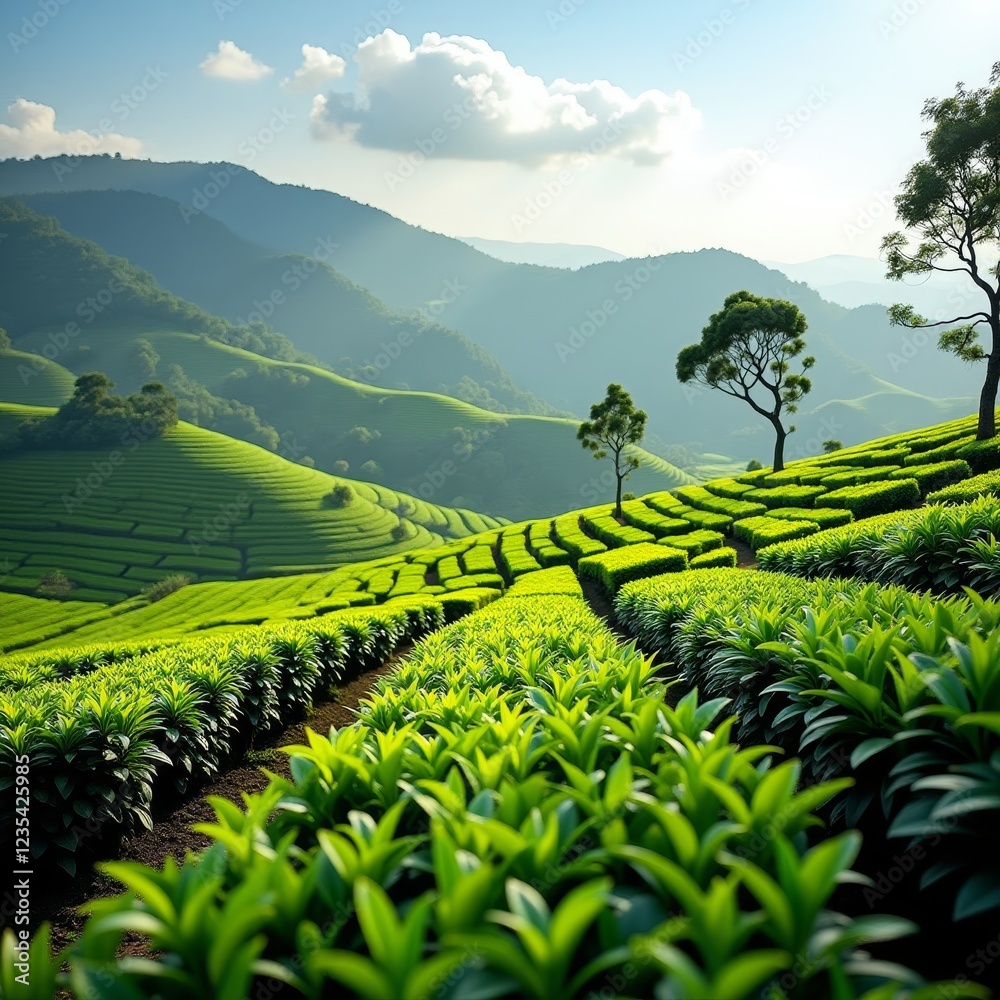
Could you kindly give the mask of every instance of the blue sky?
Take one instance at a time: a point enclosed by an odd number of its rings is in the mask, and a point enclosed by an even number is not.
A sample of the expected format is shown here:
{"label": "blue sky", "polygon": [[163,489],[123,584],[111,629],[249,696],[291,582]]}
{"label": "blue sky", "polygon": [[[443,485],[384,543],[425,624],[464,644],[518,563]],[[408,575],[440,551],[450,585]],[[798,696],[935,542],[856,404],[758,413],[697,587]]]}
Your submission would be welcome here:
{"label": "blue sky", "polygon": [[[0,15],[0,122],[17,125],[3,110],[21,99],[20,128],[0,128],[0,156],[55,152],[76,129],[99,134],[91,146],[159,159],[235,160],[275,179],[331,188],[439,232],[505,239],[596,243],[634,254],[720,245],[765,259],[799,260],[831,253],[873,254],[893,219],[885,201],[921,149],[919,109],[926,97],[950,92],[956,82],[986,83],[1000,34],[1000,6],[992,0],[841,0],[827,5],[788,0],[673,0],[613,3],[609,0],[437,0],[370,0],[360,3],[307,0],[183,0],[171,3],[71,0],[6,0]],[[468,122],[433,137],[450,99],[449,74],[472,58],[470,77],[497,65],[502,108],[496,113],[492,91]],[[561,79],[598,123],[628,122],[611,151],[597,151],[580,121],[531,128],[561,112],[564,88]],[[301,63],[304,43],[348,58],[344,71],[310,88],[282,86]],[[224,40],[266,70],[242,79],[207,75],[201,64]],[[478,40],[475,44],[418,46],[427,32]],[[383,46],[363,47],[364,61],[352,59],[355,42],[387,30]],[[55,110],[53,129],[37,104]],[[592,84],[608,80],[613,93]]]}

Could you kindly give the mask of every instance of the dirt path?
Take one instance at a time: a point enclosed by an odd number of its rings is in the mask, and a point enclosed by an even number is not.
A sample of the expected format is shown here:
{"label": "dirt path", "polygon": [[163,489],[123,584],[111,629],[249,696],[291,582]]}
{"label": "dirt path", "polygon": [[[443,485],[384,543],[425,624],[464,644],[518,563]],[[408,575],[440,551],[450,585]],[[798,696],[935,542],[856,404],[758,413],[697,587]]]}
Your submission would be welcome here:
{"label": "dirt path", "polygon": [[[277,752],[261,766],[248,763],[245,757],[232,761],[232,766],[195,791],[192,797],[163,815],[154,815],[154,827],[128,843],[117,854],[95,859],[58,890],[50,890],[32,901],[32,922],[46,920],[52,923],[52,944],[58,951],[81,932],[85,919],[76,909],[90,900],[117,894],[122,888],[116,881],[96,871],[92,865],[103,860],[129,860],[160,868],[169,855],[181,861],[187,852],[204,850],[212,843],[207,836],[192,831],[191,824],[214,821],[215,815],[205,798],[210,795],[225,797],[242,806],[241,792],[261,792],[269,782],[261,767],[286,777],[290,776],[287,755]],[[402,648],[385,664],[360,676],[337,690],[333,699],[317,704],[309,717],[271,733],[256,749],[257,753],[286,745],[304,743],[306,727],[325,734],[331,726],[343,727],[357,721],[353,711],[381,677],[391,672],[413,647],[409,645]],[[136,935],[125,939],[126,953],[145,954],[145,939]]]}

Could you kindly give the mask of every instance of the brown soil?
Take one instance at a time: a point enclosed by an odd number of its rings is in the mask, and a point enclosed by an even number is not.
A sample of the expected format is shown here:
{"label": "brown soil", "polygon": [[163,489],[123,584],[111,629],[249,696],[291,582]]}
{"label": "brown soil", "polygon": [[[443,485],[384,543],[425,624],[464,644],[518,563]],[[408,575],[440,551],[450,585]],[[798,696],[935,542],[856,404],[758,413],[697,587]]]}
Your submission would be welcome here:
{"label": "brown soil", "polygon": [[[129,842],[120,851],[97,860],[129,860],[160,868],[169,855],[181,861],[188,852],[198,852],[211,845],[210,837],[191,831],[192,824],[215,821],[215,814],[204,798],[209,795],[220,796],[242,805],[241,794],[263,791],[269,781],[262,768],[248,763],[244,757],[205,786],[198,788],[194,796],[165,815],[155,817],[153,828]],[[114,895],[122,891],[120,884],[89,865],[59,891],[49,891],[33,899],[32,916],[35,921],[49,921],[52,925],[52,944],[57,951],[70,942],[82,931],[86,916],[77,909],[91,900]],[[315,705],[309,717],[270,734],[255,750],[260,751],[306,742],[305,727],[324,733],[332,726],[343,727],[357,720],[353,710],[381,677],[391,672],[412,647],[404,647],[385,664],[360,676],[337,690],[332,699]],[[128,935],[124,942],[124,954],[147,954],[146,939],[139,935]],[[265,765],[268,770],[286,777],[290,776],[287,756],[279,751]]]}
{"label": "brown soil", "polygon": [[731,537],[727,539],[726,544],[737,551],[737,564],[739,568],[756,568],[758,563],[756,554],[752,548],[743,541]]}

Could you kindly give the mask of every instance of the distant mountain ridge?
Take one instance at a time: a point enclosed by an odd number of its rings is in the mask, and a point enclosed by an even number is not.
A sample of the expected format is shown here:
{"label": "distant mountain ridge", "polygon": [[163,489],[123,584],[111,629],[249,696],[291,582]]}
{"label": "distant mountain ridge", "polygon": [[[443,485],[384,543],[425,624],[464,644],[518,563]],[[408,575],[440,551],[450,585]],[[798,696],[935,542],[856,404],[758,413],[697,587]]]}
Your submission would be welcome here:
{"label": "distant mountain ridge", "polygon": [[[380,211],[328,192],[271,183],[248,170],[217,164],[163,164],[94,157],[85,159],[59,183],[51,161],[0,162],[0,190],[26,192],[71,187],[133,188],[189,202],[200,192],[205,211],[239,235],[275,253],[313,253],[318,232],[338,244],[329,263],[394,308],[435,309],[435,319],[470,338],[496,358],[517,384],[559,408],[582,414],[612,380],[624,382],[650,415],[651,432],[694,449],[753,457],[766,452],[769,428],[745,407],[712,393],[693,393],[678,385],[672,374],[677,350],[697,339],[710,314],[720,308],[726,295],[741,288],[794,301],[809,318],[808,349],[819,358],[812,391],[796,420],[798,430],[788,446],[807,454],[812,443],[831,437],[854,442],[967,411],[977,381],[960,362],[890,326],[883,306],[849,310],[829,302],[813,289],[751,259],[721,249],[595,264],[576,271],[497,261],[456,240],[410,226]],[[224,190],[213,180],[221,171],[229,179]]]}

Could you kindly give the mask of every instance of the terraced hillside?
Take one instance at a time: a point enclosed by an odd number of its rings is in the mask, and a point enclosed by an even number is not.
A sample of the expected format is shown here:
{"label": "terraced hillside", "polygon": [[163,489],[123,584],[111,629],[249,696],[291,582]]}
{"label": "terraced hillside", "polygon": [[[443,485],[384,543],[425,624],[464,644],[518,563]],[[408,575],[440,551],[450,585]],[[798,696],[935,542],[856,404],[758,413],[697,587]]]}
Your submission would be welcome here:
{"label": "terraced hillside", "polygon": [[[85,352],[65,357],[75,368],[108,372],[122,390],[129,391],[151,376],[163,380],[181,397],[184,416],[184,383],[178,381],[178,370],[220,399],[235,399],[252,406],[263,422],[281,433],[282,445],[314,460],[319,468],[334,473],[346,461],[351,477],[370,479],[360,468],[369,461],[378,465],[378,479],[390,487],[444,504],[463,506],[517,520],[578,506],[607,490],[596,481],[605,470],[575,442],[576,422],[564,419],[521,415],[502,415],[440,394],[379,388],[309,365],[278,361],[190,333],[174,330],[95,326],[79,336]],[[628,483],[633,492],[646,492],[698,481],[695,476],[644,450],[634,450],[642,463]],[[150,345],[157,359],[155,369],[135,374],[137,341]],[[27,350],[42,351],[48,342],[48,331],[38,331],[18,341]],[[253,429],[225,426],[226,432],[239,436]]]}
{"label": "terraced hillside", "polygon": [[61,365],[39,354],[10,349],[0,351],[0,401],[10,403],[43,406],[59,406],[72,395],[75,375]]}
{"label": "terraced hillside", "polygon": [[[61,569],[80,586],[74,596],[111,604],[170,574],[182,573],[199,580],[238,579],[324,568],[436,544],[443,539],[480,531],[498,522],[471,512],[444,508],[373,485],[346,481],[291,463],[265,450],[183,423],[160,438],[142,440],[139,430],[118,449],[68,452],[51,451],[15,452],[0,456],[0,477],[4,484],[4,516],[0,536],[0,565],[4,566],[3,588],[30,592],[49,569]],[[323,499],[339,484],[348,484],[353,492],[345,507],[327,507]],[[2,405],[0,412],[8,418],[49,411]]]}

